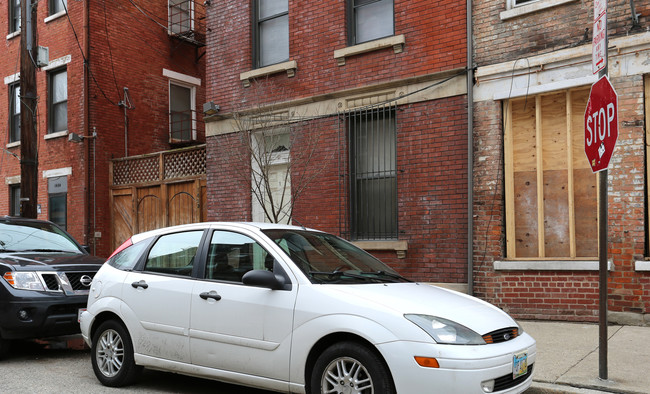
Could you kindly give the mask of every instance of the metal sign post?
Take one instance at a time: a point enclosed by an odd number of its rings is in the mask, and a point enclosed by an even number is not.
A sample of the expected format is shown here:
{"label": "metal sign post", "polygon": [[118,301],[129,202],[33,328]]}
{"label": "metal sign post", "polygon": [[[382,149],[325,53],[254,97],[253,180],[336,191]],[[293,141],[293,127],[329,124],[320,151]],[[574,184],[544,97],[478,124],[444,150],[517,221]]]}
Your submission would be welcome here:
{"label": "metal sign post", "polygon": [[[606,381],[608,377],[607,361],[608,355],[607,321],[608,279],[607,263],[608,251],[608,167],[609,159],[603,169],[595,169],[592,165],[592,171],[599,171],[599,258],[599,378]],[[608,75],[608,44],[607,21],[607,0],[594,0],[594,17],[592,47],[592,71],[599,74],[599,81]]]}

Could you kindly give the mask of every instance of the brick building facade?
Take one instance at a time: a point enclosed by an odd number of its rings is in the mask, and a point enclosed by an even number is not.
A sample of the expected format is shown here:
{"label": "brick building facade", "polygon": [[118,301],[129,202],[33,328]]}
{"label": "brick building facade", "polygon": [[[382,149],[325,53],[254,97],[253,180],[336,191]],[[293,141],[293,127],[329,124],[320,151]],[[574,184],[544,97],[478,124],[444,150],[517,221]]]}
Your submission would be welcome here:
{"label": "brick building facade", "polygon": [[[476,82],[474,92],[474,294],[500,306],[519,318],[579,321],[598,321],[598,176],[592,173],[584,152],[584,115],[590,87],[597,79],[592,70],[593,1],[558,0],[506,1],[501,2],[474,0],[473,13]],[[650,37],[647,32],[650,1],[609,1],[608,16],[609,49],[609,77],[618,95],[619,138],[608,172],[609,321],[647,325],[650,303],[650,276],[648,258],[647,116]]]}
{"label": "brick building facade", "polygon": [[468,279],[467,165],[468,161],[466,9],[465,4],[454,1],[440,1],[433,7],[426,1],[383,0],[367,6],[350,1],[325,1],[316,2],[278,1],[270,9],[256,1],[239,1],[207,6],[207,99],[220,106],[220,113],[206,118],[208,205],[209,220],[266,220],[263,207],[270,202],[255,197],[255,175],[250,175],[258,165],[251,157],[248,135],[257,144],[277,135],[277,142],[261,155],[278,158],[268,162],[275,180],[289,173],[288,181],[271,187],[273,196],[292,195],[292,223],[330,231],[356,242],[414,280],[447,284],[465,291]]}
{"label": "brick building facade", "polygon": [[[125,0],[96,3],[58,0],[37,3],[37,45],[49,48],[49,63],[37,71],[38,110],[36,115],[38,158],[38,218],[53,220],[63,225],[81,243],[89,245],[96,255],[107,256],[113,249],[110,198],[109,162],[113,159],[167,150],[206,141],[199,111],[195,109],[204,102],[204,31],[202,3],[178,2],[171,7],[167,1],[151,1],[139,8],[132,2]],[[0,59],[0,69],[4,82],[1,89],[0,134],[3,149],[0,158],[0,215],[19,214],[17,201],[20,187],[20,132],[12,121],[22,116],[19,103],[21,33],[15,1],[0,0],[0,31],[7,35]]]}

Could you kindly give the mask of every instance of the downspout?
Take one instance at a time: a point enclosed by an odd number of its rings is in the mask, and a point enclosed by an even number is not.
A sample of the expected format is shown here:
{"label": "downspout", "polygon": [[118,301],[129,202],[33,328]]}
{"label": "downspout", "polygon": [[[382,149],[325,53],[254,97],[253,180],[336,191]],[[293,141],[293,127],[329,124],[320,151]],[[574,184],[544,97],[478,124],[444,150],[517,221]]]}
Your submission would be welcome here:
{"label": "downspout", "polygon": [[467,219],[468,223],[467,260],[468,260],[467,275],[468,285],[467,292],[470,296],[474,294],[473,263],[473,83],[474,77],[473,54],[472,0],[467,0],[467,41],[467,90],[468,132],[467,141],[468,166],[467,170],[468,174],[468,198]]}
{"label": "downspout", "polygon": [[[90,53],[89,52],[90,45],[89,43],[90,37],[89,14],[90,0],[84,2],[83,18],[84,32],[84,49],[85,57],[83,67],[83,123],[84,135],[89,137],[90,131],[89,118],[90,120],[89,110],[90,106],[89,101],[89,72],[88,72]],[[94,202],[92,205],[88,203],[94,195],[94,190],[90,187],[91,183],[91,172],[89,168],[90,144],[84,144],[84,161],[86,174],[85,195],[86,199],[84,206],[88,208],[85,214],[85,227],[84,232],[86,235],[86,246],[92,239],[92,247],[93,254],[96,254],[96,240],[94,237],[94,227],[95,223],[91,223],[91,208],[94,213],[95,207]]]}

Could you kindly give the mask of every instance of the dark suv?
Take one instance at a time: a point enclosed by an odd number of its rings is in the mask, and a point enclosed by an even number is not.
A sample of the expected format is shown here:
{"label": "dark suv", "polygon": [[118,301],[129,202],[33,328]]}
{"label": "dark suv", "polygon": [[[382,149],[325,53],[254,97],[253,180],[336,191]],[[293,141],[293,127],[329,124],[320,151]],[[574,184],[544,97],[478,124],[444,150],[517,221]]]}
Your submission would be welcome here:
{"label": "dark suv", "polygon": [[91,255],[65,231],[55,224],[48,221],[11,217],[0,217],[0,298],[0,359],[9,351],[10,340],[52,337],[80,333],[78,317],[81,310],[85,309],[92,279],[105,260]]}

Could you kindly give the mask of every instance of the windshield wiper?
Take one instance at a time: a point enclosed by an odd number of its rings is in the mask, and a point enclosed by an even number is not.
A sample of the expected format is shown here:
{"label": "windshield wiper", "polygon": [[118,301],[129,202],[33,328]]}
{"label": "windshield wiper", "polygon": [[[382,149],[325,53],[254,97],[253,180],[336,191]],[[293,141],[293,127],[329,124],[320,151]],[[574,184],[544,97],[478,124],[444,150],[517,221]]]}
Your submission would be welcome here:
{"label": "windshield wiper", "polygon": [[402,281],[407,282],[412,282],[412,281],[398,274],[396,274],[388,272],[381,270],[377,271],[366,271],[360,272],[360,274],[367,275],[375,275],[377,276],[384,277],[383,279],[391,278],[392,283],[393,282],[398,282]]}
{"label": "windshield wiper", "polygon": [[62,253],[75,253],[75,251],[68,250],[50,249],[30,249],[28,250],[23,250],[23,252],[43,252]]}
{"label": "windshield wiper", "polygon": [[337,280],[341,278],[342,276],[365,280],[365,281],[374,279],[363,275],[357,274],[347,271],[334,270],[336,271],[308,271],[309,275],[326,275],[333,279]]}

